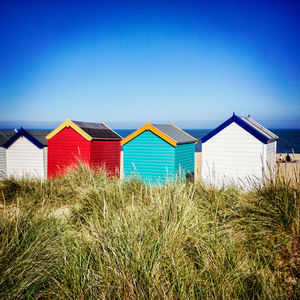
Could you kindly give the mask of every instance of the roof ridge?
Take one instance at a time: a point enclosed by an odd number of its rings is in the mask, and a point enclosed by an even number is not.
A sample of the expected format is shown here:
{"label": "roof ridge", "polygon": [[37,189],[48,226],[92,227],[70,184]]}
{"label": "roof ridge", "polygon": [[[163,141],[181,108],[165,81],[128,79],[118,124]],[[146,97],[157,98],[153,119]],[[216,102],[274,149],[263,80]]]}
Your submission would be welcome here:
{"label": "roof ridge", "polygon": [[[270,136],[263,132],[263,130],[258,126],[254,124],[248,119],[248,120],[244,117],[240,117],[234,114],[232,116],[206,135],[201,139],[202,143],[204,143],[221,131],[232,123],[235,123],[241,127],[245,130],[263,143],[266,144],[270,142],[274,141],[278,139],[278,136],[277,136],[270,131],[271,135],[272,136]],[[262,128],[266,128],[260,124],[258,123]],[[251,119],[252,120],[257,123],[255,120]]]}
{"label": "roof ridge", "polygon": [[61,124],[49,134],[46,138],[49,139],[51,138],[67,127],[67,128],[71,127],[74,130],[84,138],[89,141],[96,140],[122,140],[122,137],[105,124],[102,122],[103,123],[97,122],[93,122],[73,121],[68,119],[63,123]]}
{"label": "roof ridge", "polygon": [[25,137],[31,142],[39,148],[44,148],[44,145],[37,139],[31,134],[26,130],[21,127],[19,131],[17,132],[9,139],[3,144],[3,147],[6,148],[10,147],[10,145],[14,143],[19,137],[23,136]]}
{"label": "roof ridge", "polygon": [[266,131],[266,134],[270,135],[270,137],[277,136],[275,137],[280,138],[272,132],[267,128],[262,125],[255,120],[250,117],[245,117],[245,119],[246,119],[255,126],[257,126],[257,127]]}
{"label": "roof ridge", "polygon": [[168,143],[174,147],[178,146],[177,145],[177,141],[170,137],[166,134],[160,130],[152,124],[151,124],[147,121],[144,125],[136,130],[132,133],[130,134],[121,141],[121,145],[123,146],[136,137],[146,131],[149,130],[154,134]]}
{"label": "roof ridge", "polygon": [[192,138],[197,142],[195,143],[198,143],[198,139],[194,138],[194,137],[183,130],[177,126],[172,122],[171,121],[171,125],[185,134]]}
{"label": "roof ridge", "polygon": [[[162,135],[164,135],[169,138],[176,143],[177,146],[177,141],[175,140],[167,134],[162,131],[152,124],[150,122],[149,125],[155,127],[155,129],[159,131]],[[155,124],[158,125],[170,125],[168,124]]]}
{"label": "roof ridge", "polygon": [[122,138],[120,135],[107,125],[103,122],[101,124],[105,126],[116,134],[121,138]]}
{"label": "roof ridge", "polygon": [[67,127],[67,128],[70,127],[83,137],[88,140],[91,141],[92,139],[92,137],[85,131],[78,126],[75,122],[81,122],[79,121],[73,121],[67,118],[65,121],[49,133],[46,137],[47,140],[51,138],[57,134],[62,130]]}

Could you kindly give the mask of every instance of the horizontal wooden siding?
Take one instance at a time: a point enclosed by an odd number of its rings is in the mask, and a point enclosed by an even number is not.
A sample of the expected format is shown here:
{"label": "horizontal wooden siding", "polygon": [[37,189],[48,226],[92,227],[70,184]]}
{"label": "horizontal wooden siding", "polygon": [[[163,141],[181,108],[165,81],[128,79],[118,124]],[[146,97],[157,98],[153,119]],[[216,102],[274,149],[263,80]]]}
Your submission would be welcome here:
{"label": "horizontal wooden siding", "polygon": [[51,177],[56,176],[59,174],[63,174],[68,167],[72,165],[76,165],[78,159],[79,159],[89,164],[90,160],[90,142],[84,138],[70,127],[69,128],[65,128],[52,138],[48,140],[48,176]]}
{"label": "horizontal wooden siding", "polygon": [[202,144],[202,178],[204,182],[211,183],[215,185],[230,184],[235,182],[239,183],[241,182],[247,183],[247,178],[250,177],[261,179],[263,174],[264,158],[264,144],[254,137],[252,135],[235,123],[234,122],[206,142]]}
{"label": "horizontal wooden siding", "polygon": [[191,144],[186,144],[178,145],[175,149],[175,169],[177,173],[177,174],[181,174],[182,170],[184,174],[187,174],[195,172],[194,171],[195,149],[195,144],[193,143],[189,143]]}
{"label": "horizontal wooden siding", "polygon": [[143,180],[147,182],[156,183],[163,182],[168,178],[172,180],[175,174],[175,148],[151,132],[150,131],[146,131],[141,134],[123,146],[124,164],[124,177],[138,176]]}
{"label": "horizontal wooden siding", "polygon": [[271,143],[265,145],[266,156],[265,171],[267,177],[269,177],[275,175],[275,171],[276,153],[277,141],[275,141]]}
{"label": "horizontal wooden siding", "polygon": [[0,147],[0,178],[6,175],[7,172],[6,167],[6,149],[2,147]]}
{"label": "horizontal wooden siding", "polygon": [[96,140],[91,142],[91,154],[90,162],[91,166],[95,168],[101,167],[105,168],[106,171],[113,175],[118,175],[120,170],[120,154],[121,146],[120,141],[104,141]]}
{"label": "horizontal wooden siding", "polygon": [[43,149],[40,149],[25,137],[20,137],[6,150],[7,164],[7,172],[8,176],[21,177],[29,177],[46,178],[44,171],[44,166]]}

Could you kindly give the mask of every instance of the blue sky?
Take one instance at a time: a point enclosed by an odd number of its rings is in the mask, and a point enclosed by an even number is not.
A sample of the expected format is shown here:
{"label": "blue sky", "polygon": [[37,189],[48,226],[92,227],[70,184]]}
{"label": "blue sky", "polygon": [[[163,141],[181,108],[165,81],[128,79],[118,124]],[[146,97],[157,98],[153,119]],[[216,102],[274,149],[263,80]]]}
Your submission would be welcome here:
{"label": "blue sky", "polygon": [[300,1],[151,1],[27,1],[1,0],[0,8],[0,126],[5,127],[23,126],[28,127],[52,127],[68,118],[76,120],[105,122],[115,128],[136,128],[148,120],[154,122],[175,122],[183,128],[213,128],[235,113],[239,115],[250,115],[268,128],[300,128]]}

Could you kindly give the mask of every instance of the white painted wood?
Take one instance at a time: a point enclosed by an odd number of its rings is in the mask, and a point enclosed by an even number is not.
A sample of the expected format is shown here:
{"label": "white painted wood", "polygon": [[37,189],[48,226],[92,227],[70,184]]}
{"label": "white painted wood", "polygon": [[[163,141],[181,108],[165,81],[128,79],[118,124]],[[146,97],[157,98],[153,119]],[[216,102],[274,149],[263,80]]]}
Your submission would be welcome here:
{"label": "white painted wood", "polygon": [[276,155],[277,141],[275,141],[271,143],[265,145],[266,153],[266,163],[265,161],[266,175],[268,179],[271,175],[272,177],[275,175],[276,159]]}
{"label": "white painted wood", "polygon": [[202,144],[202,179],[205,183],[212,184],[218,187],[231,184],[240,186],[249,185],[249,178],[256,180],[260,180],[263,178],[264,156],[264,144],[238,125],[236,123],[232,123],[210,139]]}
{"label": "white painted wood", "polygon": [[20,177],[24,177],[26,176],[31,177],[35,177],[45,179],[44,150],[37,147],[26,138],[24,137],[20,137],[6,150],[7,164],[7,172],[8,176]]}
{"label": "white painted wood", "polygon": [[0,147],[0,178],[1,178],[5,177],[7,173],[6,164],[6,149],[2,147]]}
{"label": "white painted wood", "polygon": [[48,160],[47,153],[47,147],[44,147],[43,150],[43,156],[44,172],[44,178],[47,178],[47,158]]}

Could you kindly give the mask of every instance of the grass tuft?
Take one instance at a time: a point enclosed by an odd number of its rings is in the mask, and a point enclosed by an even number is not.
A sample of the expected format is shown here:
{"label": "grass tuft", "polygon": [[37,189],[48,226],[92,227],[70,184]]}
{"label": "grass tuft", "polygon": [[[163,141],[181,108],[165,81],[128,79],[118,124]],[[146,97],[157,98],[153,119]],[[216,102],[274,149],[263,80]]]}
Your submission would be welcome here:
{"label": "grass tuft", "polygon": [[46,298],[69,299],[130,298],[157,298],[184,299],[189,298],[236,299],[263,298],[274,299],[299,298],[300,259],[299,246],[299,219],[300,197],[299,172],[295,173],[293,183],[278,173],[273,179],[256,186],[252,191],[241,191],[234,188],[224,188],[220,190],[197,183],[179,181],[161,186],[150,186],[134,179],[124,182],[108,176],[101,170],[94,172],[81,163],[76,169],[71,169],[62,177],[42,182],[34,179],[6,179],[0,182],[0,299],[21,298],[27,299]]}

